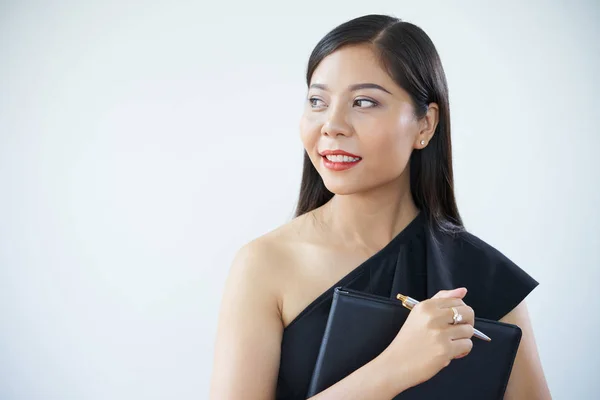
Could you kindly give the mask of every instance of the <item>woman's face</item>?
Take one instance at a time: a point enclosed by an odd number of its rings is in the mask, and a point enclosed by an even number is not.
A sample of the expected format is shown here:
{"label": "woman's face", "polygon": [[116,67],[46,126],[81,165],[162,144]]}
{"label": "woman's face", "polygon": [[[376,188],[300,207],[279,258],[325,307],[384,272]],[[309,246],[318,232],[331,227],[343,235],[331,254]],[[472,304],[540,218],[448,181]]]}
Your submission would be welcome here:
{"label": "woman's face", "polygon": [[[434,131],[426,125],[432,122],[430,118],[416,119],[409,95],[393,81],[380,64],[369,45],[345,46],[323,59],[312,75],[306,103],[300,126],[302,142],[313,164],[321,176],[327,188],[335,194],[349,194],[364,191],[398,180],[405,170],[413,148],[425,148]],[[434,114],[437,119],[437,105],[432,103]],[[425,145],[420,144],[421,140],[425,140]]]}

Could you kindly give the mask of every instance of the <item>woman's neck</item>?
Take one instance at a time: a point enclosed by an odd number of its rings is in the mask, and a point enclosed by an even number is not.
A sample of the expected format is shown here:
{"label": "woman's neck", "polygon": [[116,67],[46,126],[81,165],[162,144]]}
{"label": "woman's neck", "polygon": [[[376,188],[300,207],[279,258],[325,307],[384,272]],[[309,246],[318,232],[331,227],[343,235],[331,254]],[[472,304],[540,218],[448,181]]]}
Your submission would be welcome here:
{"label": "woman's neck", "polygon": [[395,181],[394,183],[361,193],[346,195],[336,195],[327,203],[319,209],[317,218],[322,222],[327,234],[338,238],[346,246],[357,246],[368,249],[372,253],[382,248],[388,243],[400,232],[420,213],[414,202],[407,182],[404,186]]}

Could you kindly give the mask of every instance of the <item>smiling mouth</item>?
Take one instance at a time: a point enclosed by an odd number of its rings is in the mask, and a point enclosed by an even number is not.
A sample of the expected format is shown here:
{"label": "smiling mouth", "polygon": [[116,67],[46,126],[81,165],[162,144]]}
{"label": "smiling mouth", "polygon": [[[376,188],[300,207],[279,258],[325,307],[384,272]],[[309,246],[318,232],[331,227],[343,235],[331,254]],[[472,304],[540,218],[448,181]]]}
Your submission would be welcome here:
{"label": "smiling mouth", "polygon": [[326,156],[322,156],[331,162],[342,163],[347,163],[360,161],[361,159],[360,157],[356,157],[345,155],[324,155]]}
{"label": "smiling mouth", "polygon": [[359,164],[363,159],[360,157],[338,154],[327,154],[322,156],[323,166],[328,169],[334,171],[344,171],[352,168]]}

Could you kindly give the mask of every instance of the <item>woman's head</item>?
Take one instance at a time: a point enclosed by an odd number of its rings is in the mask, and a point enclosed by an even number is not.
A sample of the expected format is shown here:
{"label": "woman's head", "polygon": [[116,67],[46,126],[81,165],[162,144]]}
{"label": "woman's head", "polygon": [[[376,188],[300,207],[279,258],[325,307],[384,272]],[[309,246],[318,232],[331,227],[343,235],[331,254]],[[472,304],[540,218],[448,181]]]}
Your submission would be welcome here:
{"label": "woman's head", "polygon": [[[444,72],[437,51],[428,36],[417,26],[389,16],[369,15],[348,21],[332,30],[317,44],[310,57],[307,72],[308,95],[300,126],[301,136],[306,151],[301,191],[296,214],[301,215],[324,204],[335,194],[342,195],[363,192],[384,185],[397,184],[400,191],[402,182],[408,183],[416,206],[427,214],[431,222],[446,231],[454,231],[462,226],[453,191],[448,93]],[[342,151],[358,157],[323,154]]]}

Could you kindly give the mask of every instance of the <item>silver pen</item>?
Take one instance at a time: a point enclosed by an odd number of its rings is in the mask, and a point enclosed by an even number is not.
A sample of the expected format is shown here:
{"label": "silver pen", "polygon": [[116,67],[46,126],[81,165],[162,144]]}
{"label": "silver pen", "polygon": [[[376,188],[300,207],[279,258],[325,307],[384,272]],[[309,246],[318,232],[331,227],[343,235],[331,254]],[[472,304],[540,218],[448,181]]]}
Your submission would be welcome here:
{"label": "silver pen", "polygon": [[[408,309],[410,310],[420,302],[408,296],[403,295],[401,294],[397,294],[397,299],[401,301],[403,306]],[[480,331],[476,329],[474,329],[474,336],[478,338],[489,342],[492,339]]]}

